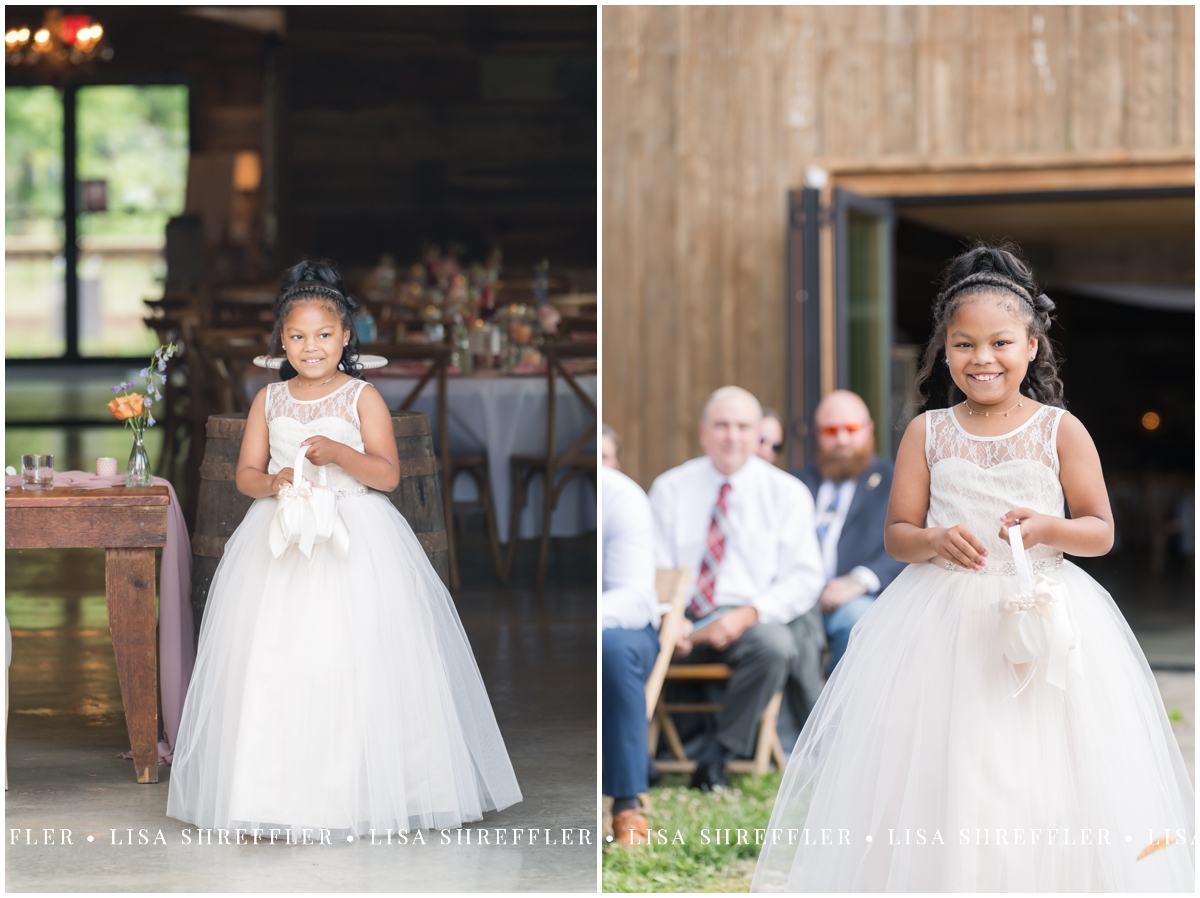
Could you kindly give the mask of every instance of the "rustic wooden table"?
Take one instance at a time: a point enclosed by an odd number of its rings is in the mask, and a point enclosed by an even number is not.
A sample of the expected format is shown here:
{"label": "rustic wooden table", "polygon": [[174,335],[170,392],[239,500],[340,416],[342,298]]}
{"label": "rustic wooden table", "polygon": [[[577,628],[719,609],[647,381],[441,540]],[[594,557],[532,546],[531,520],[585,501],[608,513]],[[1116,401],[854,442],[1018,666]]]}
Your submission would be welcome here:
{"label": "rustic wooden table", "polygon": [[140,784],[158,782],[158,733],[155,549],[165,546],[169,493],[166,487],[83,489],[59,488],[29,492],[15,486],[6,493],[5,535],[7,549],[66,548],[106,548],[105,583],[109,624],[137,780]]}

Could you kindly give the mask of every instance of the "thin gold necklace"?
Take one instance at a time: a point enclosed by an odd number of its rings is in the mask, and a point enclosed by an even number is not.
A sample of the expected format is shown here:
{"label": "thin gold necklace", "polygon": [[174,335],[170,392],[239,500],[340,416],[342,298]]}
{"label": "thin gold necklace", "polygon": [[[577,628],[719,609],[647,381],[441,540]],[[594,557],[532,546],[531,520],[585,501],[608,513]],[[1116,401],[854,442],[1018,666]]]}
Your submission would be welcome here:
{"label": "thin gold necklace", "polygon": [[998,416],[1009,416],[1010,412],[1023,406],[1023,397],[1018,403],[1008,410],[1002,413],[998,412],[977,412],[971,409],[968,400],[964,400],[964,405],[967,410],[969,415],[981,415],[985,417]]}
{"label": "thin gold necklace", "polygon": [[[335,379],[340,375],[341,371],[335,371],[334,375],[325,381],[318,384],[307,384],[302,381],[299,385],[304,387],[313,386],[322,386],[330,382]],[[299,379],[299,375],[297,375],[297,379]]]}

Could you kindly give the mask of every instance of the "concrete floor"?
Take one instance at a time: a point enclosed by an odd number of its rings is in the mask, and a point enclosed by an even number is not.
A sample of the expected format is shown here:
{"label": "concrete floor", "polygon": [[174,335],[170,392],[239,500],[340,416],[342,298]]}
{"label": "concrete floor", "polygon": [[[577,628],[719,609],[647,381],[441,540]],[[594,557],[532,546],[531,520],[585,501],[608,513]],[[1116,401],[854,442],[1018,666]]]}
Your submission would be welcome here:
{"label": "concrete floor", "polygon": [[[130,762],[114,756],[129,747],[103,600],[103,553],[91,550],[6,552],[6,609],[13,631],[8,748],[6,891],[126,892],[597,891],[596,627],[594,536],[558,542],[547,588],[540,596],[521,583],[532,583],[532,546],[524,546],[512,588],[497,585],[479,533],[471,532],[457,605],[477,658],[525,800],[470,827],[473,844],[443,843],[436,832],[425,832],[425,844],[335,843],[331,845],[185,845],[182,824],[165,816],[170,766],[161,766],[159,784],[137,785]],[[573,846],[562,845],[562,829],[574,830]],[[495,845],[497,828],[506,828],[505,845]],[[587,830],[591,845],[578,845],[580,829]],[[63,828],[71,831],[72,845],[61,844]],[[491,845],[474,844],[485,828]],[[530,845],[529,829],[541,830],[536,845]],[[556,844],[544,845],[547,828]],[[49,845],[43,829],[55,830]],[[514,829],[524,830],[516,847]]]}

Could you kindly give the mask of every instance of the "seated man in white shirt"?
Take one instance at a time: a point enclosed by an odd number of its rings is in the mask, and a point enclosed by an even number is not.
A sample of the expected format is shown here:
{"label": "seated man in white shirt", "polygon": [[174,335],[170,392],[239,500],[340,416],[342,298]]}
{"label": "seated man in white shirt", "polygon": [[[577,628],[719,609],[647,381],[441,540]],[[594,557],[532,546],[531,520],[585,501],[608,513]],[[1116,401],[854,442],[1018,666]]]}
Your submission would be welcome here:
{"label": "seated man in white shirt", "polygon": [[649,502],[641,487],[614,468],[607,461],[600,475],[603,499],[602,616],[602,740],[603,792],[613,797],[613,829],[615,841],[622,844],[646,844],[650,837],[637,795],[648,790],[647,724],[644,688],[659,651],[658,627],[660,615],[657,597],[652,517]]}
{"label": "seated man in white shirt", "polygon": [[821,689],[820,661],[825,641],[818,599],[825,581],[815,529],[812,496],[799,480],[757,457],[763,410],[755,398],[740,387],[724,387],[710,396],[700,423],[700,441],[706,455],[663,473],[649,492],[655,521],[655,544],[659,568],[691,567],[694,579],[689,589],[688,622],[700,621],[700,628],[685,622],[675,650],[679,663],[729,663],[734,669],[712,741],[694,756],[698,766],[691,785],[702,788],[726,784],[725,761],[753,754],[759,718],[772,696],[788,683],[785,697],[798,717],[806,718]]}

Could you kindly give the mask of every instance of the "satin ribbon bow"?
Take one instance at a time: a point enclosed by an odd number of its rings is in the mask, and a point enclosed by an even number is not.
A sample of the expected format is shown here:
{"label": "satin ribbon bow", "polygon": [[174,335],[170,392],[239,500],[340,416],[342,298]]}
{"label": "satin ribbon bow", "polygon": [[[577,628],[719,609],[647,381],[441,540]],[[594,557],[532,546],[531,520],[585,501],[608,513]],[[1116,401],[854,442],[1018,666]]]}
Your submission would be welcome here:
{"label": "satin ribbon bow", "polygon": [[[989,657],[987,670],[993,670],[1003,654],[1013,664],[1029,663],[1047,655],[1046,680],[1048,684],[1065,691],[1067,666],[1082,671],[1076,638],[1067,607],[1067,591],[1065,585],[1041,574],[1034,578],[1023,547],[1019,527],[1013,526],[1008,529],[1017,575],[1017,589],[1006,589],[997,604],[1000,620]],[[1036,666],[1031,666],[1023,681],[1011,697],[1017,697],[1032,681]]]}
{"label": "satin ribbon bow", "polygon": [[277,509],[270,526],[269,543],[273,556],[279,558],[292,542],[297,544],[303,554],[311,561],[314,546],[327,541],[340,561],[348,558],[349,534],[338,510],[336,494],[325,485],[326,475],[323,467],[318,467],[320,484],[314,485],[302,476],[302,465],[308,447],[302,445],[293,468],[293,485],[282,488],[279,492]]}

